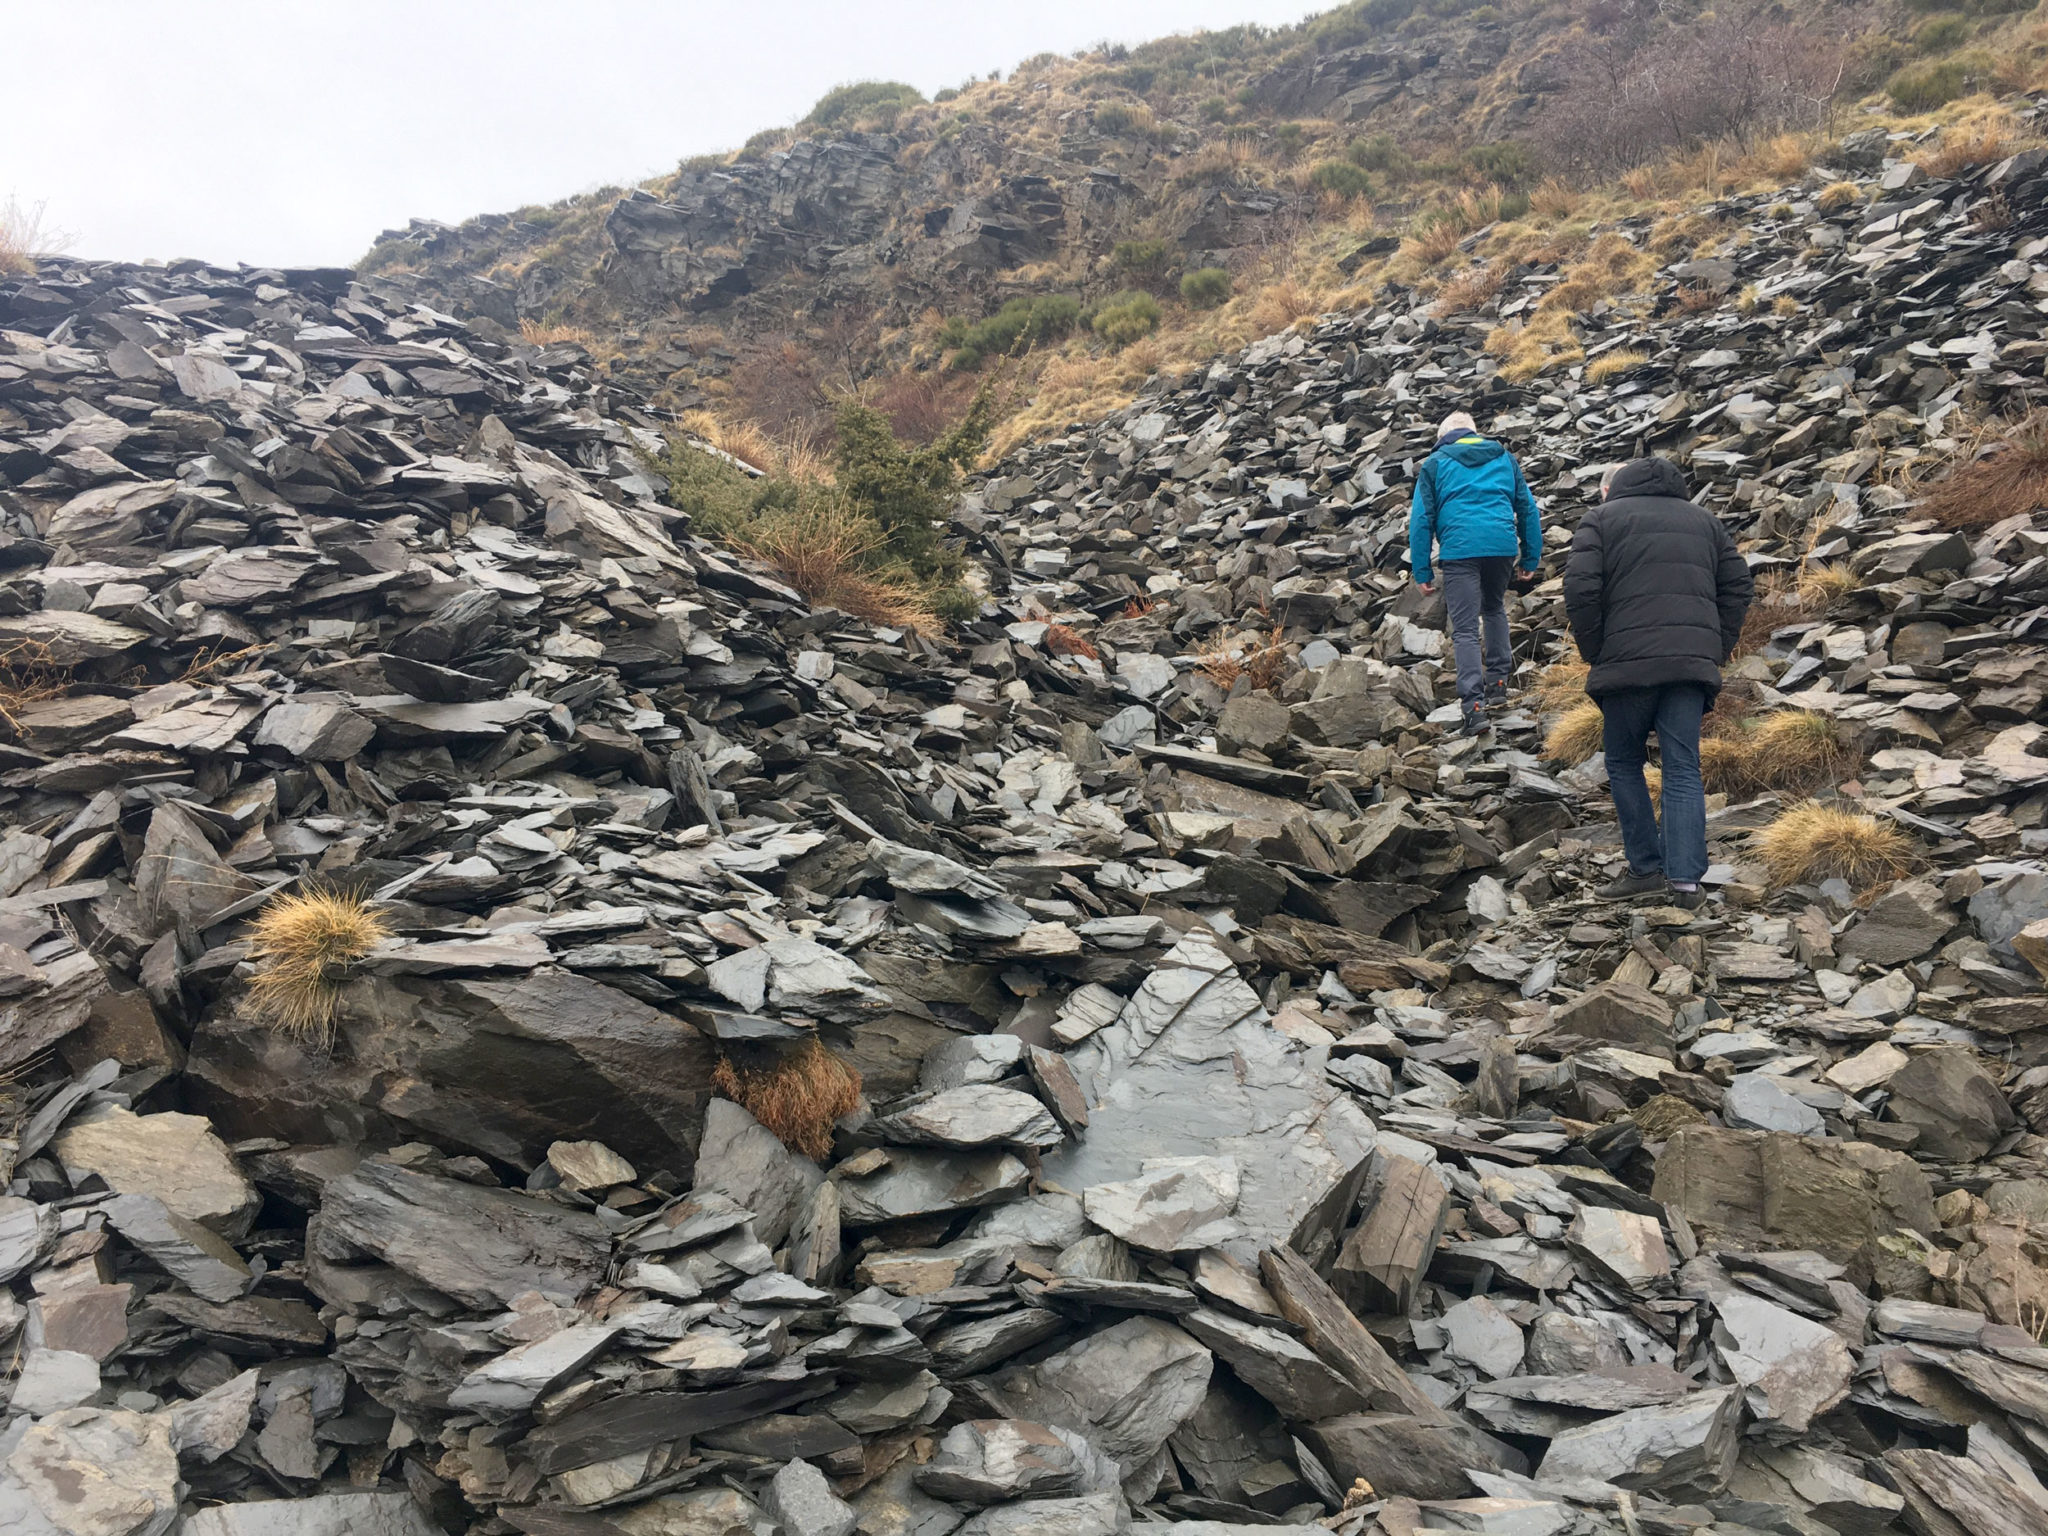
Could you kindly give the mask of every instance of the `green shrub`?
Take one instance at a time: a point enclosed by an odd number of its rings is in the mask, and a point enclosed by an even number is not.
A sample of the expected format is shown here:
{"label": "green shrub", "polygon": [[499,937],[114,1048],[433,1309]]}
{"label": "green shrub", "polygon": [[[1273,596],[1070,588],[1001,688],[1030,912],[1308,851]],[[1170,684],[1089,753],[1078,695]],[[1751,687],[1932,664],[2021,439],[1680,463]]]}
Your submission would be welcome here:
{"label": "green shrub", "polygon": [[1200,105],[1200,114],[1205,121],[1219,122],[1228,117],[1232,105],[1228,98],[1220,95],[1207,97]]}
{"label": "green shrub", "polygon": [[1156,67],[1144,64],[1132,64],[1118,71],[1117,78],[1120,84],[1141,96],[1150,90],[1158,77],[1159,72]]}
{"label": "green shrub", "polygon": [[1299,152],[1305,141],[1306,133],[1301,124],[1294,122],[1283,122],[1276,126],[1274,133],[1276,139],[1285,154],[1291,155]]}
{"label": "green shrub", "polygon": [[1975,90],[1979,79],[1990,71],[1993,62],[1989,54],[1978,49],[1943,59],[1908,66],[1897,71],[1887,83],[1886,90],[1895,108],[1901,112],[1916,113],[1930,111]]}
{"label": "green shrub", "polygon": [[1521,188],[1536,179],[1536,164],[1525,145],[1510,141],[1473,146],[1465,152],[1464,161],[1484,181],[1494,183],[1506,188]]}
{"label": "green shrub", "polygon": [[1912,31],[1911,40],[1916,50],[1923,54],[1946,53],[1962,45],[1971,35],[1974,29],[1970,20],[1959,14],[1948,12],[1931,16]]}
{"label": "green shrub", "polygon": [[1415,9],[1415,0],[1350,0],[1350,2],[1315,18],[1308,26],[1309,38],[1316,52],[1327,52],[1368,42],[1408,17]]}
{"label": "green shrub", "polygon": [[1353,139],[1347,147],[1346,158],[1364,170],[1380,173],[1390,181],[1397,182],[1407,179],[1412,172],[1414,161],[1390,134],[1380,133]]}
{"label": "green shrub", "polygon": [[1097,336],[1115,350],[1142,339],[1156,330],[1161,320],[1161,312],[1157,302],[1150,294],[1137,290],[1125,290],[1084,311],[1082,317]]}
{"label": "green shrub", "polygon": [[1171,248],[1165,240],[1148,238],[1120,241],[1113,247],[1112,258],[1118,267],[1134,276],[1148,279],[1157,277],[1167,267],[1171,254]]}
{"label": "green shrub", "polygon": [[743,160],[755,160],[785,146],[791,139],[791,131],[787,129],[767,129],[752,135],[737,153],[734,159]]}
{"label": "green shrub", "polygon": [[721,169],[728,164],[728,156],[723,152],[690,156],[680,161],[677,168],[680,173],[689,174]]}
{"label": "green shrub", "polygon": [[1208,309],[1219,306],[1232,295],[1233,281],[1228,271],[1218,267],[1207,267],[1188,272],[1181,278],[1180,291],[1182,299],[1196,309]]}
{"label": "green shrub", "polygon": [[884,532],[888,554],[923,582],[949,582],[958,576],[962,558],[943,543],[939,529],[959,486],[962,471],[972,464],[986,444],[993,424],[993,399],[987,387],[979,391],[959,424],[927,446],[909,448],[896,438],[886,417],[871,407],[851,399],[842,400],[835,413],[837,437],[834,453],[837,491],[857,513],[872,518]]}
{"label": "green shrub", "polygon": [[872,118],[892,126],[896,116],[904,108],[924,104],[925,98],[916,88],[903,82],[861,81],[838,86],[821,97],[806,116],[805,122],[828,129],[850,126],[858,120]]}
{"label": "green shrub", "polygon": [[1111,101],[1094,109],[1093,122],[1097,132],[1112,136],[1152,137],[1157,131],[1157,123],[1150,109],[1142,104],[1132,104]]}
{"label": "green shrub", "polygon": [[954,316],[943,323],[937,336],[941,344],[954,350],[948,366],[963,370],[975,370],[990,356],[1005,356],[1066,336],[1074,327],[1082,309],[1077,299],[1066,295],[1011,298],[996,314],[974,323]]}
{"label": "green shrub", "polygon": [[1347,160],[1327,160],[1316,165],[1311,173],[1311,180],[1319,189],[1347,199],[1371,195],[1373,185],[1371,174]]}
{"label": "green shrub", "polygon": [[692,516],[692,532],[714,540],[726,542],[767,512],[794,506],[798,494],[794,482],[773,477],[753,477],[717,456],[683,441],[674,442],[658,465],[668,482],[670,504]]}
{"label": "green shrub", "polygon": [[979,616],[982,600],[979,594],[962,584],[955,583],[940,587],[932,592],[930,601],[933,610],[940,619],[955,625],[972,622]]}
{"label": "green shrub", "polygon": [[947,87],[935,92],[932,99],[934,103],[944,103],[957,99],[961,93],[959,88]]}

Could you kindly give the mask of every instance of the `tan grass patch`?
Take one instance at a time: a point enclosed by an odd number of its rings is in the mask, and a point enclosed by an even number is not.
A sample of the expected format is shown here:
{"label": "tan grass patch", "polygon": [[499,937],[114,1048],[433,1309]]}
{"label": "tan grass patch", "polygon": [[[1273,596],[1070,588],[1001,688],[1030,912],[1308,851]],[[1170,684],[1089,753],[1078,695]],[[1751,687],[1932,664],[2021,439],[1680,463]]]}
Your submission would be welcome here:
{"label": "tan grass patch", "polygon": [[924,592],[913,579],[876,568],[876,560],[887,544],[880,526],[831,502],[760,521],[729,536],[733,548],[773,568],[815,607],[833,608],[874,625],[934,634],[942,627]]}
{"label": "tan grass patch", "polygon": [[356,894],[315,890],[277,896],[264,906],[250,926],[249,958],[260,968],[248,987],[254,1009],[282,1034],[322,1047],[331,1039],[342,973],[391,934],[385,917]]}
{"label": "tan grass patch", "polygon": [[1227,691],[1242,677],[1249,677],[1255,690],[1270,690],[1280,679],[1287,657],[1282,641],[1283,629],[1276,625],[1262,643],[1218,641],[1200,653],[1197,662],[1199,670],[1219,687]]}
{"label": "tan grass patch", "polygon": [[1604,733],[1604,716],[1598,703],[1589,699],[1584,703],[1571,707],[1551,726],[1545,737],[1544,754],[1547,759],[1572,765],[1582,763],[1602,749]]}
{"label": "tan grass patch", "polygon": [[1497,297],[1505,283],[1506,272],[1491,265],[1481,265],[1459,274],[1445,283],[1435,298],[1435,311],[1441,315],[1452,315],[1480,309]]}
{"label": "tan grass patch", "polygon": [[571,344],[583,346],[587,350],[595,347],[594,335],[585,328],[564,324],[543,324],[530,318],[521,319],[519,330],[523,340],[537,346]]}
{"label": "tan grass patch", "polygon": [[1544,667],[1529,691],[1540,713],[1549,713],[1568,708],[1586,700],[1585,685],[1591,666],[1582,659],[1573,658]]}
{"label": "tan grass patch", "polygon": [[721,1058],[712,1073],[711,1086],[718,1095],[741,1106],[788,1148],[821,1163],[830,1156],[834,1123],[860,1106],[862,1082],[859,1072],[814,1036],[801,1047],[784,1054],[764,1067],[742,1067],[728,1057]]}
{"label": "tan grass patch", "polygon": [[1839,877],[1860,890],[1900,877],[1910,868],[1910,842],[1894,824],[1811,800],[1788,808],[1756,834],[1756,844],[1774,882],[1780,886]]}
{"label": "tan grass patch", "polygon": [[1859,184],[1845,180],[1832,183],[1823,189],[1815,198],[1816,207],[1824,214],[1832,214],[1843,211],[1861,202],[1865,196]]}
{"label": "tan grass patch", "polygon": [[2048,503],[2048,410],[2037,410],[2009,427],[1990,426],[1973,435],[1950,461],[1945,476],[1928,483],[1916,478],[1906,489],[1922,498],[1920,510],[1948,530],[1977,531],[2011,517],[2027,515]]}
{"label": "tan grass patch", "polygon": [[1606,353],[1592,360],[1587,366],[1585,372],[1586,381],[1591,384],[1601,384],[1617,378],[1649,360],[1648,354],[1639,350],[1623,349]]}
{"label": "tan grass patch", "polygon": [[1860,587],[1863,581],[1845,563],[1828,562],[1804,568],[1798,576],[1796,590],[1801,602],[1808,607],[1823,612],[1837,600]]}
{"label": "tan grass patch", "polygon": [[32,706],[64,695],[72,685],[69,669],[56,664],[49,646],[41,640],[22,639],[0,650],[0,719],[10,728],[18,726],[18,714]]}
{"label": "tan grass patch", "polygon": [[1993,116],[1947,127],[1933,146],[1920,149],[1911,157],[1931,178],[1946,179],[1978,166],[2005,159],[2022,146],[2009,122]]}

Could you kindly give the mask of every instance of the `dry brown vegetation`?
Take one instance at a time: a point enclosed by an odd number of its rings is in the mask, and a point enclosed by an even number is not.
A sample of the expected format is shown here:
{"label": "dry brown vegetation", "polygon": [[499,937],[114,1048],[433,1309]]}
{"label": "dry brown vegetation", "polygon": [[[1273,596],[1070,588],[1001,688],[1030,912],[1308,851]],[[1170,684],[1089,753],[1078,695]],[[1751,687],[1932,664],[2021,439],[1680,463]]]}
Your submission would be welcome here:
{"label": "dry brown vegetation", "polygon": [[1547,713],[1566,708],[1586,699],[1585,684],[1590,671],[1589,663],[1575,657],[1552,664],[1542,669],[1529,691],[1539,711]]}
{"label": "dry brown vegetation", "polygon": [[2000,114],[1952,125],[1944,130],[1933,146],[1919,150],[1911,157],[1931,178],[1949,178],[1980,165],[1988,164],[2007,158],[2022,146],[2009,119]]}
{"label": "dry brown vegetation", "polygon": [[1910,484],[1908,489],[1922,498],[1921,511],[1945,528],[1966,531],[1980,530],[2011,517],[2027,515],[2048,503],[2048,411],[2038,410],[2002,429],[1992,424],[1973,436],[1950,462],[1945,477]]}
{"label": "dry brown vegetation", "polygon": [[1505,283],[1506,271],[1491,265],[1481,265],[1460,273],[1446,282],[1436,296],[1435,307],[1438,314],[1447,315],[1462,313],[1479,309],[1497,297]]}
{"label": "dry brown vegetation", "polygon": [[587,350],[595,347],[595,338],[588,329],[563,323],[545,324],[529,318],[521,320],[519,329],[522,340],[537,346],[572,344],[582,346]]}
{"label": "dry brown vegetation", "polygon": [[1809,793],[1846,778],[1856,766],[1856,753],[1843,743],[1832,719],[1812,711],[1786,710],[1739,722],[1732,728],[1702,740],[1702,771],[1708,790],[1746,796],[1768,792]]}
{"label": "dry brown vegetation", "polygon": [[1069,626],[1062,624],[1052,624],[1048,629],[1044,638],[1045,650],[1054,655],[1077,656],[1092,660],[1100,660],[1100,653],[1092,643]]}
{"label": "dry brown vegetation", "polygon": [[1674,307],[1680,312],[1686,314],[1698,314],[1717,307],[1721,301],[1720,295],[1710,286],[1703,284],[1689,284],[1679,288],[1674,299]]}
{"label": "dry brown vegetation", "polygon": [[1269,690],[1280,680],[1287,659],[1281,627],[1275,626],[1261,644],[1219,640],[1200,654],[1197,666],[1212,682],[1228,692],[1241,676],[1249,678],[1254,689]]}
{"label": "dry brown vegetation", "polygon": [[875,570],[872,563],[887,543],[878,525],[828,500],[729,534],[726,540],[737,550],[773,568],[815,607],[831,607],[871,624],[935,634],[943,627],[916,581]]}
{"label": "dry brown vegetation", "polygon": [[282,1033],[323,1047],[331,1037],[341,973],[391,934],[385,917],[356,894],[314,890],[275,897],[260,911],[250,928],[249,958],[260,967],[248,989],[254,1009]]}
{"label": "dry brown vegetation", "polygon": [[1827,186],[1815,197],[1816,206],[1823,214],[1831,214],[1843,211],[1861,202],[1864,195],[1861,188],[1855,183],[1847,181],[1838,181]]}
{"label": "dry brown vegetation", "polygon": [[1589,362],[1584,375],[1588,383],[1597,385],[1619,377],[1648,360],[1648,354],[1639,350],[1623,349],[1603,354]]}
{"label": "dry brown vegetation", "polygon": [[70,237],[46,227],[44,204],[23,204],[11,195],[0,207],[0,277],[25,275],[34,272],[38,258],[58,254],[68,246]]}
{"label": "dry brown vegetation", "polygon": [[803,1045],[760,1067],[738,1065],[729,1057],[720,1058],[710,1083],[717,1095],[741,1106],[787,1147],[818,1162],[830,1157],[834,1122],[860,1106],[862,1082],[859,1072],[814,1036]]}
{"label": "dry brown vegetation", "polygon": [[1807,801],[1787,809],[1756,834],[1756,845],[1776,885],[1840,878],[1860,890],[1903,876],[1910,866],[1910,843],[1895,824],[1817,801]]}
{"label": "dry brown vegetation", "polygon": [[1863,581],[1847,565],[1837,562],[1827,562],[1801,569],[1795,589],[1802,604],[1810,609],[1823,612],[1837,600],[1858,588]]}
{"label": "dry brown vegetation", "polygon": [[69,670],[57,664],[49,647],[44,642],[24,639],[12,643],[0,652],[0,718],[10,729],[18,725],[18,714],[32,706],[61,696],[72,686]]}
{"label": "dry brown vegetation", "polygon": [[1604,716],[1597,702],[1589,699],[1567,709],[1551,726],[1545,737],[1544,755],[1551,760],[1574,765],[1583,762],[1602,749],[1604,730]]}

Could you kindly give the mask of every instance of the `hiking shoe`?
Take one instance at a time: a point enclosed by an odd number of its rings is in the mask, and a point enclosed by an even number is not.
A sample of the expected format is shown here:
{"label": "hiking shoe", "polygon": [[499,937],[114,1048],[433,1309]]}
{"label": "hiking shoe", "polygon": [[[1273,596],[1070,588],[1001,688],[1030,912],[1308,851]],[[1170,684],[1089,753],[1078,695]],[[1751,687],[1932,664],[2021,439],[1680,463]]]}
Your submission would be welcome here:
{"label": "hiking shoe", "polygon": [[1647,875],[1626,874],[1598,889],[1595,894],[1599,900],[1620,901],[1665,892],[1668,883],[1661,873]]}
{"label": "hiking shoe", "polygon": [[1484,704],[1491,711],[1505,712],[1509,706],[1508,686],[1504,678],[1487,683],[1484,694]]}
{"label": "hiking shoe", "polygon": [[1669,891],[1668,904],[1683,910],[1692,911],[1700,909],[1706,901],[1706,893],[1704,889],[1697,886],[1690,891],[1673,888]]}
{"label": "hiking shoe", "polygon": [[1462,719],[1461,734],[1467,737],[1475,737],[1485,732],[1490,727],[1485,706],[1469,704],[1462,705]]}

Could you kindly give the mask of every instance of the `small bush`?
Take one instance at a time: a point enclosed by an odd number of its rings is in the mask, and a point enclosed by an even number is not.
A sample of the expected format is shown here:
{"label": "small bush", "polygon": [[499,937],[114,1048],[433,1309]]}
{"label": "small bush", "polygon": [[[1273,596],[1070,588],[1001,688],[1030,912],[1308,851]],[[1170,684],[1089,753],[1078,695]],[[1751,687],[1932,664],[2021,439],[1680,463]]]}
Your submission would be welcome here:
{"label": "small bush", "polygon": [[1317,164],[1311,173],[1311,181],[1318,189],[1346,199],[1371,196],[1373,184],[1371,174],[1347,160],[1327,160]]}
{"label": "small bush", "polygon": [[962,94],[958,88],[945,87],[935,92],[932,99],[935,104],[943,104],[957,99]]}
{"label": "small bush", "polygon": [[804,122],[826,129],[849,127],[860,120],[873,120],[890,127],[903,109],[924,104],[925,98],[916,88],[903,82],[885,81],[862,81],[841,85],[826,93],[806,115]]}
{"label": "small bush", "polygon": [[980,594],[961,582],[935,589],[931,596],[931,608],[938,618],[949,625],[958,625],[972,622],[979,617],[983,600]]}
{"label": "small bush", "polygon": [[1232,105],[1228,98],[1219,95],[1206,98],[1200,105],[1200,114],[1206,122],[1220,122],[1229,116]]}
{"label": "small bush", "polygon": [[1887,83],[1885,89],[1895,109],[1904,113],[1921,113],[1931,111],[1976,89],[1978,81],[1990,72],[1994,62],[1988,53],[1974,50],[1946,58],[1908,66],[1896,72]]}
{"label": "small bush", "polygon": [[1547,759],[1571,765],[1582,763],[1602,749],[1604,733],[1604,716],[1597,702],[1588,699],[1583,703],[1572,706],[1551,726],[1545,737],[1544,754]]}
{"label": "small bush", "polygon": [[1601,384],[1620,377],[1647,361],[1649,356],[1640,350],[1622,349],[1603,354],[1586,365],[1585,378],[1589,384]]}
{"label": "small bush", "polygon": [[1097,107],[1092,115],[1096,132],[1111,136],[1151,137],[1157,130],[1157,124],[1150,109],[1140,104],[1110,102]]}
{"label": "small bush", "polygon": [[1511,140],[1474,146],[1465,152],[1464,161],[1481,181],[1511,188],[1522,188],[1532,183],[1536,176],[1536,164],[1526,146]]}
{"label": "small bush", "polygon": [[802,1046],[760,1066],[743,1066],[724,1056],[713,1070],[710,1087],[721,1097],[739,1105],[789,1149],[818,1162],[830,1157],[832,1133],[836,1120],[860,1107],[862,1081],[859,1072],[813,1037]]}
{"label": "small bush", "polygon": [[1504,286],[1506,274],[1502,267],[1483,265],[1468,270],[1449,280],[1437,294],[1434,308],[1439,315],[1450,315],[1477,310],[1493,300]]}
{"label": "small bush", "polygon": [[1276,626],[1263,640],[1250,644],[1220,640],[1205,649],[1197,659],[1198,669],[1226,693],[1242,677],[1249,678],[1254,690],[1269,690],[1281,680],[1288,659],[1281,627]]}
{"label": "small bush", "polygon": [[1219,306],[1229,299],[1233,290],[1233,281],[1229,272],[1221,267],[1207,267],[1188,272],[1182,278],[1179,286],[1182,299],[1192,307],[1199,309],[1211,309]]}
{"label": "small bush", "polygon": [[1124,240],[1114,245],[1111,258],[1119,268],[1135,277],[1148,280],[1155,279],[1166,269],[1171,257],[1171,248],[1166,241],[1154,238]]}
{"label": "small bush", "polygon": [[1044,648],[1051,654],[1057,656],[1077,656],[1092,660],[1100,660],[1100,654],[1097,648],[1083,636],[1069,626],[1062,624],[1050,625],[1044,637]]}
{"label": "small bush", "polygon": [[386,918],[358,896],[320,890],[274,897],[251,923],[248,956],[259,968],[248,989],[255,1010],[282,1033],[321,1046],[330,1039],[339,998],[339,980],[346,966],[364,957],[391,934]]}
{"label": "small bush", "polygon": [[934,630],[938,623],[924,591],[910,574],[887,563],[887,538],[881,526],[826,493],[804,495],[795,507],[761,516],[727,536],[729,546],[771,567],[815,608],[835,609],[872,624],[916,631]]}
{"label": "small bush", "polygon": [[1158,303],[1150,294],[1137,290],[1124,290],[1082,314],[1091,330],[1110,347],[1120,349],[1149,335],[1158,328],[1162,317]]}
{"label": "small bush", "polygon": [[1389,133],[1381,133],[1352,139],[1346,149],[1346,159],[1363,170],[1384,175],[1389,181],[1398,182],[1408,180],[1414,169],[1414,160]]}
{"label": "small bush", "polygon": [[1920,510],[1946,529],[1975,532],[2012,517],[2027,515],[2048,503],[2048,411],[2036,411],[1999,435],[1987,434],[1971,445],[1951,464],[1944,478],[1908,486],[1923,497]]}
{"label": "small bush", "polygon": [[1863,191],[1855,182],[1840,181],[1829,184],[1815,198],[1816,207],[1821,213],[1830,215],[1844,211],[1861,203],[1863,199]]}
{"label": "small bush", "polygon": [[1956,13],[1944,13],[1931,16],[1914,29],[1911,35],[1913,45],[1922,54],[1945,53],[1961,46],[1971,35],[1974,29],[1969,19]]}
{"label": "small bush", "polygon": [[1840,878],[1860,890],[1900,877],[1910,866],[1910,843],[1894,823],[1809,800],[1783,812],[1757,834],[1757,846],[1775,884],[1783,885]]}
{"label": "small bush", "polygon": [[2002,160],[2020,147],[2006,127],[1995,120],[1946,128],[1934,148],[1917,153],[1914,158],[1929,177],[1940,179],[1951,178],[1978,166]]}
{"label": "small bush", "polygon": [[1079,300],[1065,294],[1012,298],[994,315],[977,322],[949,318],[937,334],[941,345],[954,349],[948,365],[959,370],[974,370],[989,358],[1012,355],[1070,334],[1082,312]]}
{"label": "small bush", "polygon": [[1284,122],[1277,125],[1274,131],[1274,135],[1284,155],[1291,157],[1299,152],[1306,140],[1306,132],[1300,123],[1293,122]]}

